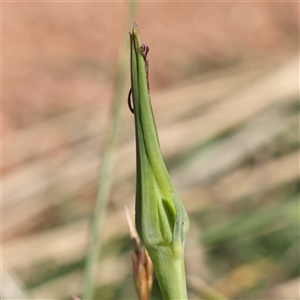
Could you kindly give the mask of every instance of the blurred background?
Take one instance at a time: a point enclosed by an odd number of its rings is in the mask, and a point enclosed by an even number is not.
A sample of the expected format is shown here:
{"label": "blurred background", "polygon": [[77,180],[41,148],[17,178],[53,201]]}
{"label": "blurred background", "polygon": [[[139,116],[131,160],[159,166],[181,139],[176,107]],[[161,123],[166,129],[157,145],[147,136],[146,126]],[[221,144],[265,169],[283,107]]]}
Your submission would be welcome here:
{"label": "blurred background", "polygon": [[[299,4],[295,2],[239,2],[226,3],[204,2],[142,2],[138,4],[136,18],[142,39],[150,46],[150,92],[163,155],[174,184],[190,216],[191,226],[186,242],[187,285],[190,299],[207,299],[218,292],[231,299],[299,299],[299,20]],[[123,38],[133,27],[126,28],[127,2],[4,2],[2,6],[2,129],[3,158],[2,163],[2,298],[7,299],[69,299],[70,294],[81,295],[83,279],[82,273],[88,244],[89,220],[94,207],[101,156],[109,127],[110,112],[115,91],[118,55]],[[118,141],[112,191],[105,220],[103,247],[98,267],[97,299],[137,299],[132,279],[131,246],[123,208],[125,203],[134,216],[135,172],[135,149],[133,117],[126,106],[127,92],[126,87],[122,116],[122,128]],[[152,299],[162,299],[155,282]],[[129,56],[126,85],[129,91]]]}

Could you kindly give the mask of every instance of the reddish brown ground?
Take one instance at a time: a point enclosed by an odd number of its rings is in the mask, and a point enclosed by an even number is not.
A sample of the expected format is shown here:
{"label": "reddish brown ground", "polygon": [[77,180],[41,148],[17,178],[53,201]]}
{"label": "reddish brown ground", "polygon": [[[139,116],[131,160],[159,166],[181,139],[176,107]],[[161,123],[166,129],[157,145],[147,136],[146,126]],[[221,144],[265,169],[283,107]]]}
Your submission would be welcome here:
{"label": "reddish brown ground", "polygon": [[[101,101],[110,101],[113,94],[114,82],[118,50],[123,32],[132,28],[124,28],[126,8],[126,3],[83,2],[39,3],[3,3],[2,20],[3,50],[3,125],[4,135],[23,127],[35,124],[52,116]],[[190,3],[186,2],[176,3],[161,2],[157,3],[140,3],[137,19],[142,37],[150,46],[150,71],[151,89],[156,90],[172,85],[186,78],[207,70],[259,56],[267,56],[298,51],[299,4],[284,2],[278,3],[244,3],[240,1],[229,3]]]}

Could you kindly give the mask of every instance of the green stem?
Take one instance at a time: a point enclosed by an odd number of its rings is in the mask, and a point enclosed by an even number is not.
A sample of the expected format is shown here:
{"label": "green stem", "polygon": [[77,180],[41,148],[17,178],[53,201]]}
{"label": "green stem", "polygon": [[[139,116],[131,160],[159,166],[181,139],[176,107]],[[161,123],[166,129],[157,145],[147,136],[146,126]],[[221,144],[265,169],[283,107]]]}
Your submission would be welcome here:
{"label": "green stem", "polygon": [[[105,145],[103,154],[101,167],[99,173],[99,180],[95,206],[91,222],[91,235],[88,250],[84,274],[84,283],[82,299],[93,299],[96,285],[96,279],[97,263],[101,252],[103,227],[107,206],[108,199],[110,194],[112,183],[114,163],[115,161],[115,148],[120,128],[121,110],[123,106],[125,95],[125,86],[127,70],[128,45],[127,38],[127,30],[123,41],[122,47],[120,48],[119,63],[117,78],[115,98],[113,102],[112,115],[110,119],[109,130],[106,144]],[[136,1],[130,1],[128,7],[127,25],[126,28],[128,28],[134,17],[136,9]]]}
{"label": "green stem", "polygon": [[169,249],[161,247],[159,249],[159,254],[149,253],[150,257],[160,255],[159,263],[155,264],[155,272],[164,300],[177,300],[188,299],[187,294],[185,273],[183,253],[177,258],[170,254]]}

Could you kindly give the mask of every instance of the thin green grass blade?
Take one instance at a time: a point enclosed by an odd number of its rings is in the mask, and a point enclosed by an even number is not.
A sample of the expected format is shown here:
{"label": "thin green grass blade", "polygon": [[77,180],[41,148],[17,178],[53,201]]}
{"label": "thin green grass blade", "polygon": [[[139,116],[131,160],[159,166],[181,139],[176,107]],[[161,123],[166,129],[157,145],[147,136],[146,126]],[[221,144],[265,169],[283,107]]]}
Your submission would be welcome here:
{"label": "thin green grass blade", "polygon": [[[116,85],[116,91],[113,103],[112,113],[110,121],[108,135],[103,154],[101,167],[99,174],[99,180],[96,201],[94,211],[91,222],[90,241],[87,256],[84,274],[84,285],[82,299],[91,299],[93,298],[96,285],[96,265],[100,255],[104,220],[106,212],[107,204],[111,189],[112,183],[115,154],[114,154],[120,128],[121,111],[123,106],[125,95],[125,87],[127,70],[128,44],[128,34],[126,29],[120,50],[118,71]],[[134,18],[136,10],[136,1],[130,1],[128,5],[127,24],[124,28],[128,29]]]}

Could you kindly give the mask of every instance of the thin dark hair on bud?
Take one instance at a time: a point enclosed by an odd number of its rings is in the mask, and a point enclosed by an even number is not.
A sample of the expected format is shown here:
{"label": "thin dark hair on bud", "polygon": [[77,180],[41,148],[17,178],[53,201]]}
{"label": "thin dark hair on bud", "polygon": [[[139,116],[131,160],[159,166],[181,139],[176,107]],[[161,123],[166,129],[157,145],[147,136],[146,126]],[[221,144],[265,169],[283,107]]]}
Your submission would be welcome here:
{"label": "thin dark hair on bud", "polygon": [[127,99],[128,103],[128,106],[130,111],[134,114],[134,110],[132,100],[132,96],[131,98],[132,94],[132,88],[130,88],[128,95],[128,101]]}

